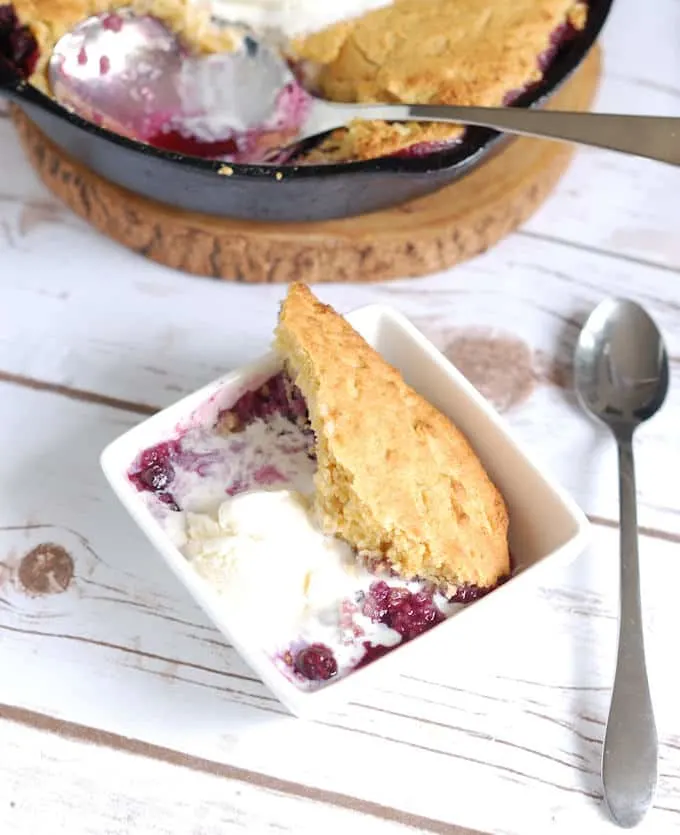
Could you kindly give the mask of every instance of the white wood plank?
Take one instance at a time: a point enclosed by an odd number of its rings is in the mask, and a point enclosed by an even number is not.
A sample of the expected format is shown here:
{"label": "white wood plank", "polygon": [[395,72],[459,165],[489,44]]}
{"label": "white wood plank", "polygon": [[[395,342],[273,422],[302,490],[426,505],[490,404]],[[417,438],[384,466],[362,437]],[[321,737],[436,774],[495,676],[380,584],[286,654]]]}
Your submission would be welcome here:
{"label": "white wood plank", "polygon": [[14,835],[35,835],[40,832],[56,835],[102,835],[125,835],[133,831],[151,835],[210,835],[238,833],[288,833],[318,835],[331,815],[338,830],[380,835],[397,835],[416,832],[412,827],[304,798],[297,797],[247,783],[199,772],[146,758],[45,733],[10,722],[0,722],[0,742],[3,752],[0,768],[0,826]]}
{"label": "white wood plank", "polygon": [[[570,170],[547,203],[524,227],[525,231],[600,249],[614,254],[674,267],[680,266],[680,246],[675,226],[673,205],[680,183],[680,170],[658,163],[594,149],[580,149]],[[680,30],[680,5],[674,0],[665,0],[655,5],[653,13],[641,13],[636,0],[617,0],[603,34],[604,74],[594,108],[603,112],[680,116],[680,55],[675,34]]]}
{"label": "white wood plank", "polygon": [[661,115],[678,115],[680,111],[680,88],[677,83],[680,76],[680,57],[674,35],[680,22],[680,9],[676,0],[662,0],[655,4],[653,13],[643,15],[634,0],[621,0],[614,3],[603,37],[606,57],[606,77],[620,84],[629,81],[642,92],[639,96],[634,96],[620,88],[618,96],[611,94],[614,109],[624,112],[653,113]]}
{"label": "white wood plank", "polygon": [[[483,831],[543,835],[547,828],[559,835],[584,825],[594,835],[611,831],[598,803],[600,745],[614,658],[616,587],[616,534],[609,529],[598,530],[592,550],[570,568],[543,574],[540,585],[499,609],[489,629],[454,646],[442,644],[427,658],[412,657],[402,671],[318,724],[291,719],[207,622],[166,570],[105,487],[95,465],[99,449],[133,420],[127,414],[42,393],[2,386],[2,436],[13,439],[4,461],[0,517],[3,575],[0,590],[0,667],[16,674],[0,678],[0,701],[202,757]],[[680,733],[675,710],[678,694],[667,657],[679,625],[675,596],[680,577],[675,544],[645,537],[642,546],[645,607],[652,683],[662,744],[662,776],[657,810],[650,817],[647,832],[680,832]],[[39,542],[54,541],[72,554],[76,576],[65,591],[47,596],[25,595],[17,581],[21,557]]]}
{"label": "white wood plank", "polygon": [[[479,386],[507,408],[508,383],[520,400],[506,415],[521,442],[543,460],[590,514],[617,518],[614,447],[606,435],[580,416],[568,387],[571,356],[580,321],[606,294],[631,296],[644,303],[663,329],[675,364],[680,356],[680,330],[677,325],[680,302],[680,282],[658,267],[632,266],[613,258],[543,241],[526,242],[515,236],[496,250],[455,271],[416,282],[397,282],[375,286],[318,286],[319,295],[342,310],[379,301],[401,309],[457,362],[460,339],[482,337],[478,354],[489,357],[497,383],[489,385],[489,369],[477,359],[464,367]],[[43,231],[61,237],[63,254],[46,274],[44,254],[38,249],[23,254],[24,269],[6,274],[0,320],[0,369],[161,407],[230,369],[255,357],[268,347],[284,287],[242,287],[192,279],[146,264],[143,270],[135,257],[101,239],[91,239],[88,260],[79,259],[77,230],[52,227]],[[674,429],[680,407],[680,390],[674,377],[667,408],[639,434],[638,451],[641,525],[680,532],[680,501],[671,474],[680,467],[680,438]],[[516,342],[517,357],[504,349],[508,336]],[[669,465],[660,473],[656,462],[662,458]],[[101,265],[92,273],[91,262]]]}

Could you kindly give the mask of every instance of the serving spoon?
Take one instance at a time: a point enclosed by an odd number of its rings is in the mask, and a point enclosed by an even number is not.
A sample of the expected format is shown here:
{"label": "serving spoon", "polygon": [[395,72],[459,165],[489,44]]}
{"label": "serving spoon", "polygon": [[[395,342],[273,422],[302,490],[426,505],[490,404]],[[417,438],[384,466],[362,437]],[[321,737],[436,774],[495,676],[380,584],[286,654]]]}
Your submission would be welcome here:
{"label": "serving spoon", "polygon": [[633,451],[633,436],[636,429],[660,409],[666,397],[669,384],[668,356],[662,337],[655,323],[640,306],[629,300],[610,299],[603,302],[591,313],[580,334],[575,354],[575,386],[579,400],[585,410],[610,428],[618,444],[620,516],[620,603],[617,663],[603,750],[602,775],[605,800],[613,819],[622,827],[632,827],[641,821],[652,803],[657,779],[658,742],[646,670],[640,597],[636,496]]}
{"label": "serving spoon", "polygon": [[[298,83],[287,63],[276,49],[247,35],[236,51],[197,57],[187,55],[174,34],[160,21],[124,10],[113,15],[107,13],[88,18],[60,39],[49,62],[49,78],[53,94],[60,103],[87,119],[134,138],[149,132],[149,123],[161,123],[168,115],[184,111],[195,131],[206,131],[212,139],[276,123],[282,95]],[[525,108],[387,104],[340,104],[306,94],[306,112],[285,148],[284,158],[289,159],[308,139],[344,126],[354,120],[382,120],[394,122],[446,122],[490,128],[501,132],[563,141],[617,151],[676,165],[680,164],[680,118],[552,111]]]}

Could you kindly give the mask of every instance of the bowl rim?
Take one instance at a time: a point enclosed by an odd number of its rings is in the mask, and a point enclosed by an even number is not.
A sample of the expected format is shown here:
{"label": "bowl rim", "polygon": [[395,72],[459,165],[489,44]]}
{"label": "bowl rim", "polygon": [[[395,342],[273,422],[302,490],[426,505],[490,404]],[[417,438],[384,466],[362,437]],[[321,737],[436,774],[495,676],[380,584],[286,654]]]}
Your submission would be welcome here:
{"label": "bowl rim", "polygon": [[[218,175],[223,181],[280,179],[281,182],[319,177],[330,178],[345,175],[357,176],[380,173],[397,174],[426,174],[471,166],[503,138],[504,134],[490,129],[473,127],[467,129],[462,140],[451,147],[412,157],[386,157],[356,162],[302,165],[235,163],[200,158],[180,153],[163,150],[123,136],[90,122],[70,111],[26,81],[17,81],[16,88],[18,95],[85,132],[129,151],[206,175]],[[571,76],[585,59],[598,38],[609,16],[614,0],[587,0],[588,12],[585,27],[554,57],[539,83],[519,96],[511,105],[518,107],[542,107]],[[224,167],[229,167],[229,175],[225,176]]]}
{"label": "bowl rim", "polygon": [[274,372],[281,363],[272,351],[231,371],[141,421],[110,442],[100,454],[100,466],[111,488],[125,509],[199,607],[207,614],[214,626],[226,636],[238,653],[284,706],[297,716],[314,716],[339,702],[346,703],[353,689],[370,683],[371,678],[406,660],[408,652],[415,652],[428,635],[444,636],[442,630],[464,616],[469,619],[471,612],[484,613],[492,601],[502,601],[517,590],[519,578],[536,578],[540,571],[575,557],[587,546],[591,524],[575,501],[534,459],[517,440],[506,421],[463,375],[403,314],[384,304],[373,304],[354,309],[345,316],[356,328],[378,326],[383,322],[396,327],[398,337],[423,350],[427,361],[438,365],[463,394],[492,423],[501,443],[514,450],[525,466],[538,475],[546,491],[551,493],[573,525],[573,535],[487,595],[464,608],[429,632],[395,648],[398,652],[391,652],[333,682],[330,686],[312,690],[304,690],[285,677],[265,651],[241,639],[242,632],[225,616],[218,592],[193,571],[188,560],[169,538],[127,478],[131,450],[141,451],[148,443],[139,441],[157,424],[177,427],[184,424],[200,407],[213,399],[217,393],[227,388],[236,393],[242,385]]}

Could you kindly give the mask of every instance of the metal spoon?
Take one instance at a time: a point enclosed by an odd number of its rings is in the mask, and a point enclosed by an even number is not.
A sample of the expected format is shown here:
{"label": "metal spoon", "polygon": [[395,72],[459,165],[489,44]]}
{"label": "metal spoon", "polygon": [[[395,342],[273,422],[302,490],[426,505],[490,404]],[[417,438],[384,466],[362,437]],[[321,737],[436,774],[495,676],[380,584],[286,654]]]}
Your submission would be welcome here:
{"label": "metal spoon", "polygon": [[[60,103],[87,119],[130,138],[146,140],[171,125],[204,142],[212,142],[232,136],[246,135],[250,130],[267,128],[277,110],[282,61],[274,51],[267,50],[255,58],[256,42],[244,37],[240,49],[213,55],[190,55],[164,23],[152,16],[137,16],[128,8],[113,13],[105,13],[83,20],[58,41],[50,59],[48,73],[52,93]],[[283,68],[290,75],[284,63]]]}
{"label": "metal spoon", "polygon": [[657,781],[657,736],[646,670],[640,598],[636,497],[633,451],[633,435],[637,427],[656,413],[665,401],[669,383],[668,359],[662,336],[651,318],[639,305],[627,300],[606,300],[595,309],[582,329],[575,354],[575,386],[582,406],[611,429],[618,443],[620,516],[620,610],[617,664],[603,751],[602,774],[605,801],[614,820],[622,827],[632,827],[641,821],[652,803]]}
{"label": "metal spoon", "polygon": [[[110,25],[111,14],[95,16],[78,25],[57,43],[48,71],[55,98],[89,120],[95,112],[99,121],[129,135],[138,129],[130,106],[136,102],[146,121],[185,109],[187,101],[191,103],[193,124],[207,128],[211,140],[246,129],[251,131],[259,124],[276,124],[280,117],[281,96],[293,85],[299,87],[293,74],[277,50],[249,36],[244,50],[199,58],[182,57],[182,50],[174,35],[158,21],[128,12],[116,13],[116,27]],[[503,132],[553,139],[619,151],[676,165],[680,164],[680,118],[561,112],[522,108],[419,105],[373,105],[332,103],[311,95],[297,125],[297,136],[291,136],[283,158],[293,157],[303,140],[346,125],[353,120],[447,122],[485,127]],[[181,64],[183,80],[191,94],[182,96],[177,92]]]}

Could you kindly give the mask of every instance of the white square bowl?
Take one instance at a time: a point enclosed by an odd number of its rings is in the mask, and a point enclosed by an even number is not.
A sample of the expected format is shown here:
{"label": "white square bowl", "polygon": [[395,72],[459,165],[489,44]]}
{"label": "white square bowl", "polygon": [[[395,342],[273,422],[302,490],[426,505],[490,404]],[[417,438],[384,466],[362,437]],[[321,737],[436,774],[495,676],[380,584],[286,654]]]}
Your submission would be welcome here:
{"label": "white square bowl", "polygon": [[408,652],[427,653],[429,642],[464,640],[464,628],[484,631],[498,626],[498,603],[535,580],[537,569],[572,559],[585,548],[590,523],[572,499],[523,452],[496,411],[449,361],[402,315],[385,306],[375,305],[355,310],[345,318],[392,365],[399,369],[407,383],[445,414],[464,432],[507,502],[510,519],[510,545],[514,563],[511,579],[478,601],[467,605],[436,627],[347,676],[314,691],[303,690],[287,679],[261,647],[250,645],[214,590],[197,574],[148,509],[144,499],[127,477],[127,471],[142,450],[175,436],[180,428],[199,419],[213,419],[219,408],[229,408],[247,388],[255,388],[281,368],[273,352],[246,367],[234,371],[140,423],[110,444],[102,453],[101,464],[108,481],[128,511],[196,601],[247,662],[288,709],[298,716],[318,716],[337,704],[348,700],[358,687],[391,666],[408,662]]}

